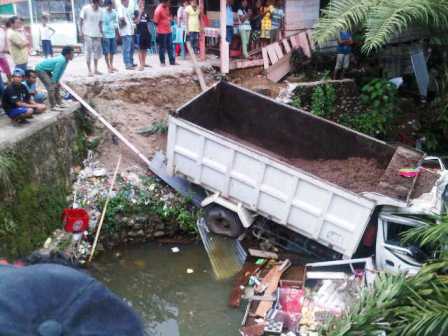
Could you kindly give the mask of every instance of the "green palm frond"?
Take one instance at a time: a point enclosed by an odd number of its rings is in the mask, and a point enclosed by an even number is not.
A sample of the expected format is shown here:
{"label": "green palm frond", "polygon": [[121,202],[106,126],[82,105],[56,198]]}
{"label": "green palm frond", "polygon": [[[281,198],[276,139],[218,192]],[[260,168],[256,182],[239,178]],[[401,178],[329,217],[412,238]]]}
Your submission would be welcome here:
{"label": "green palm frond", "polygon": [[448,1],[444,0],[391,0],[382,2],[380,6],[373,7],[369,14],[366,23],[366,38],[362,50],[368,53],[382,46],[398,34],[404,31],[413,25],[419,25],[436,28],[445,27],[448,23]]}
{"label": "green palm frond", "polygon": [[383,0],[340,0],[336,1],[331,1],[327,8],[322,10],[322,15],[318,23],[315,28],[313,35],[318,43],[321,44],[333,38],[337,37],[340,31],[352,30],[355,26],[363,26],[367,19],[368,14],[372,7],[374,7],[379,4]]}
{"label": "green palm frond", "polygon": [[365,42],[362,49],[365,53],[374,51],[385,44],[398,34],[413,26],[421,26],[432,29],[441,30],[445,30],[448,25],[448,0],[333,0],[322,12],[322,16],[319,22],[315,28],[314,37],[320,45],[335,37],[342,31],[358,29],[366,31]]}
{"label": "green palm frond", "polygon": [[448,278],[444,275],[447,269],[448,260],[444,259],[424,266],[416,276],[408,277],[403,274],[396,274],[380,273],[376,279],[372,287],[368,287],[363,290],[358,301],[353,304],[343,316],[330,320],[320,331],[321,336],[351,336],[355,335],[372,336],[379,336],[383,330],[390,336],[399,336],[418,335],[427,336],[448,335]]}
{"label": "green palm frond", "polygon": [[404,233],[402,237],[403,242],[418,242],[422,246],[428,246],[434,249],[440,253],[443,259],[444,257],[448,258],[448,219],[447,215],[442,217],[439,217],[437,221],[428,221],[425,225],[413,228]]}

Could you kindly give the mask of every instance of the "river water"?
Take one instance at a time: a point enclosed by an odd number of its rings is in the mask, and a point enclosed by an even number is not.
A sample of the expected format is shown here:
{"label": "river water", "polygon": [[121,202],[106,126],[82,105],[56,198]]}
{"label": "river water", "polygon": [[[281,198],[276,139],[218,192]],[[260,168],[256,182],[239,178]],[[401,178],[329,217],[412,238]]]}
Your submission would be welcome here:
{"label": "river water", "polygon": [[[156,336],[237,336],[243,311],[228,308],[227,301],[232,285],[232,279],[217,281],[214,276],[206,253],[201,244],[181,245],[179,253],[172,253],[171,246],[154,244],[147,244],[106,253],[97,258],[91,274],[103,282],[114,292],[127,300],[143,318],[147,335]],[[192,269],[194,273],[188,274],[186,269]]]}

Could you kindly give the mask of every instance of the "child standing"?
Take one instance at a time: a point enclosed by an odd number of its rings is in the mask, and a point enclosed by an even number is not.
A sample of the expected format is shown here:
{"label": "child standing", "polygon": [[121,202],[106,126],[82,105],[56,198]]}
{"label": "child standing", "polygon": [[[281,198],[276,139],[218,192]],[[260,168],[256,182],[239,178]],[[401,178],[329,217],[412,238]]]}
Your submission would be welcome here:
{"label": "child standing", "polygon": [[49,56],[53,57],[53,51],[51,39],[55,32],[55,30],[48,25],[49,17],[48,15],[43,15],[42,18],[42,25],[40,28],[40,37],[42,49],[45,58],[48,58]]}

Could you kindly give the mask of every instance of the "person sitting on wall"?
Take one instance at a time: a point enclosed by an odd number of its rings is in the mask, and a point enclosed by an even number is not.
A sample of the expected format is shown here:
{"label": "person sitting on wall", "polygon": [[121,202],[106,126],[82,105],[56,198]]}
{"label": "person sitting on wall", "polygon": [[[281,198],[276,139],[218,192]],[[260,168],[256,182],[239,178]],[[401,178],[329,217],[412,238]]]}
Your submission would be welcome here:
{"label": "person sitting on wall", "polygon": [[33,113],[39,114],[46,110],[46,106],[32,101],[27,89],[22,83],[25,73],[23,69],[17,68],[13,71],[11,84],[4,91],[2,99],[2,106],[6,113],[14,122],[21,123],[26,123],[28,118],[32,118]]}
{"label": "person sitting on wall", "polygon": [[22,83],[27,89],[33,101],[37,103],[42,103],[46,100],[46,96],[44,92],[39,92],[38,93],[36,84],[37,80],[37,76],[36,71],[28,69],[25,73],[25,79]]}
{"label": "person sitting on wall", "polygon": [[73,60],[74,54],[72,46],[65,46],[62,51],[61,55],[52,58],[46,59],[41,62],[37,64],[35,69],[38,77],[42,82],[47,89],[50,106],[52,108],[64,108],[65,106],[62,101],[59,91],[60,87],[60,80],[64,73],[66,68],[69,61]]}
{"label": "person sitting on wall", "polygon": [[352,48],[353,42],[351,33],[347,31],[343,31],[345,32],[340,32],[339,38],[337,40],[338,45],[337,48],[337,57],[333,77],[334,80],[338,79],[338,74],[340,70],[342,70],[341,74],[341,78],[345,78],[344,77],[345,72],[349,69],[350,63],[350,56],[352,52]]}

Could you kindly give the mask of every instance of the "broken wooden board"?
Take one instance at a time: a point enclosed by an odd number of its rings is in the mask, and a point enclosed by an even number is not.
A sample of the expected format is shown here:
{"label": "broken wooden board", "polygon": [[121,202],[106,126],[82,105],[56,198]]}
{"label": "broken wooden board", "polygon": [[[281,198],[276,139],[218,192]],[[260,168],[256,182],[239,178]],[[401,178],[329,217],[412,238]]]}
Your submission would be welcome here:
{"label": "broken wooden board", "polygon": [[309,42],[310,47],[313,52],[315,49],[315,45],[311,30],[307,30],[306,32]]}
{"label": "broken wooden board", "polygon": [[280,81],[290,72],[291,68],[290,61],[291,57],[291,53],[289,53],[284,57],[277,63],[267,68],[267,78],[272,81],[276,83]]}
{"label": "broken wooden board", "polygon": [[249,248],[248,251],[250,256],[256,257],[260,258],[273,259],[277,260],[279,258],[277,253],[271,252],[255,249]]}
{"label": "broken wooden board", "polygon": [[300,47],[300,43],[298,37],[298,35],[293,35],[289,37],[291,44],[294,50],[295,49],[296,49]]}
{"label": "broken wooden board", "polygon": [[241,271],[237,276],[232,290],[229,297],[228,306],[235,308],[240,308],[241,297],[243,292],[241,286],[247,285],[249,278],[261,269],[264,266],[250,263],[245,263]]}
{"label": "broken wooden board", "polygon": [[267,70],[269,67],[269,60],[266,48],[262,48],[262,53],[264,69]]}
{"label": "broken wooden board", "polygon": [[[264,292],[265,296],[274,294],[278,287],[280,279],[282,275],[286,270],[289,260],[285,260],[282,264],[278,264],[273,266],[273,267],[263,279],[262,284],[268,286]],[[260,317],[265,318],[268,311],[272,308],[273,302],[265,301],[261,301],[258,306],[255,312],[255,315]]]}
{"label": "broken wooden board", "polygon": [[283,55],[283,51],[279,43],[278,42],[274,42],[272,46],[275,51],[276,54],[279,60],[283,58],[284,54]]}
{"label": "broken wooden board", "polygon": [[285,39],[282,40],[282,43],[286,52],[286,53],[290,53],[292,50],[290,45],[288,41],[289,40],[285,38]]}
{"label": "broken wooden board", "polygon": [[304,54],[309,58],[311,57],[311,48],[310,48],[306,32],[301,32],[303,33],[298,34],[298,41],[301,48]]}
{"label": "broken wooden board", "polygon": [[272,65],[278,62],[279,60],[277,53],[274,46],[273,45],[269,45],[265,47],[267,51],[268,57],[269,55],[270,62]]}

